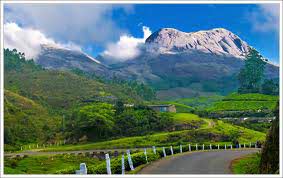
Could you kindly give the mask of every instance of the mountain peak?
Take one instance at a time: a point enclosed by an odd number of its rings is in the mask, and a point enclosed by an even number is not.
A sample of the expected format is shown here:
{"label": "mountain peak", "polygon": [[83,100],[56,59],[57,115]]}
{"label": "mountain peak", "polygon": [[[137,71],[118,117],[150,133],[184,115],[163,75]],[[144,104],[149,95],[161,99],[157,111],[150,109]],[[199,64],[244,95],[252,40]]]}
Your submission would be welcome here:
{"label": "mountain peak", "polygon": [[228,30],[223,28],[216,28],[209,30],[193,32],[183,32],[173,28],[162,28],[155,32],[150,36],[146,40],[147,50],[153,52],[166,53],[187,52],[195,50],[200,51],[207,53],[211,53],[219,55],[233,56],[234,57],[243,58],[248,51],[248,47],[247,43],[240,39],[239,37]]}

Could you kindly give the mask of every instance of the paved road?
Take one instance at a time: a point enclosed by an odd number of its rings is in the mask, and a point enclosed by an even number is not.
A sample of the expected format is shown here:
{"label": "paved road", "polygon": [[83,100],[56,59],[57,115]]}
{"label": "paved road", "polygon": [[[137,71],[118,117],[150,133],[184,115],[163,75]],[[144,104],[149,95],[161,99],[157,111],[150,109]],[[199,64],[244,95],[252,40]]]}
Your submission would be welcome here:
{"label": "paved road", "polygon": [[158,161],[154,162],[141,170],[138,174],[231,174],[229,167],[231,161],[239,157],[249,154],[254,153],[259,151],[259,149],[247,149],[245,150],[225,150],[215,151],[197,152],[185,153],[183,154],[165,158]]}

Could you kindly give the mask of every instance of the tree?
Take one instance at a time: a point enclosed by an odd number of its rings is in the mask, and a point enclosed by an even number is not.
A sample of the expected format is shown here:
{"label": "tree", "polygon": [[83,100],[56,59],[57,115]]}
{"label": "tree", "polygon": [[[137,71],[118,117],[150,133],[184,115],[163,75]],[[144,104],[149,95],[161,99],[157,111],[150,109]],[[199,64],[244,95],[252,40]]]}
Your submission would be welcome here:
{"label": "tree", "polygon": [[239,93],[256,93],[260,92],[260,91],[262,80],[264,76],[265,63],[263,58],[254,48],[250,48],[249,52],[246,58],[244,67],[241,69],[239,74],[238,77],[239,82],[240,86],[238,90]]}
{"label": "tree", "polygon": [[279,87],[278,82],[277,84],[274,80],[270,79],[266,79],[266,81],[265,79],[262,85],[262,91],[260,91],[264,94],[273,95],[278,95],[279,93]]}
{"label": "tree", "polygon": [[104,138],[110,134],[114,125],[114,110],[112,105],[107,103],[95,103],[93,104],[84,106],[80,108],[73,113],[72,118],[74,121],[73,128],[71,129],[75,130],[76,136],[79,137],[86,136],[91,139],[99,139]]}
{"label": "tree", "polygon": [[118,100],[115,105],[115,109],[116,113],[115,111],[116,115],[121,114],[124,110],[124,103],[120,100]]}

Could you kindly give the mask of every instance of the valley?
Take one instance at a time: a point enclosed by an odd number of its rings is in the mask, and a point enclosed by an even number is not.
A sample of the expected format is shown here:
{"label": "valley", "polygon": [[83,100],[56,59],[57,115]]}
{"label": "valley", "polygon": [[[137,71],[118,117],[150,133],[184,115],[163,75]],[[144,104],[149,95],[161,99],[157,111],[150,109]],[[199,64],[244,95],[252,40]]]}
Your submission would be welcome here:
{"label": "valley", "polygon": [[[4,82],[5,86],[4,95],[4,138],[5,164],[4,173],[9,174],[73,174],[81,162],[87,163],[89,172],[95,174],[105,174],[105,160],[101,158],[95,158],[88,153],[97,151],[106,152],[131,149],[135,166],[143,166],[148,162],[143,158],[143,148],[151,149],[155,145],[158,155],[149,150],[148,157],[149,161],[155,161],[163,157],[161,148],[165,147],[168,154],[170,145],[177,154],[181,144],[187,150],[189,145],[208,145],[212,144],[214,149],[218,147],[222,149],[229,145],[237,148],[241,144],[259,146],[265,143],[271,126],[278,113],[277,109],[279,98],[279,67],[269,62],[236,35],[225,29],[219,28],[206,31],[187,33],[166,27],[157,31],[147,38],[143,52],[134,59],[118,63],[107,64],[102,62],[109,60],[106,56],[92,57],[83,52],[43,45],[41,52],[37,59],[27,59],[23,53],[14,49],[4,49],[4,65],[5,69]],[[121,154],[115,156],[110,152],[114,172],[120,174]],[[253,79],[249,66],[255,65],[255,61],[263,66],[259,73],[260,79]],[[256,83],[250,87],[248,80]],[[168,111],[168,105],[174,108]],[[130,173],[129,164],[126,173]],[[153,109],[153,106],[161,108]],[[247,65],[250,60],[252,64]]]}

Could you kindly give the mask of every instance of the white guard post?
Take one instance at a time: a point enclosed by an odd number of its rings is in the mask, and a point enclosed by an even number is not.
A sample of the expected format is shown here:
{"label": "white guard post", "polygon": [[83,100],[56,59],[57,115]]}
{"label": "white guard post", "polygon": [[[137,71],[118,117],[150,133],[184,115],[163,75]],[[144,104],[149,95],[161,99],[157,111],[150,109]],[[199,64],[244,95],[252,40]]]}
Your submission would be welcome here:
{"label": "white guard post", "polygon": [[196,150],[198,150],[198,145],[196,143],[195,147],[196,145]]}
{"label": "white guard post", "polygon": [[226,149],[226,143],[225,145],[225,151]]}
{"label": "white guard post", "polygon": [[175,154],[173,152],[173,150],[172,145],[171,147],[170,145],[171,155]]}
{"label": "white guard post", "polygon": [[152,145],[153,153],[156,154],[156,148],[157,147],[153,146]]}
{"label": "white guard post", "polygon": [[124,154],[122,154],[122,160],[121,158],[122,167],[121,165],[122,171],[123,176],[125,173],[125,165],[124,158]]}
{"label": "white guard post", "polygon": [[127,150],[128,162],[131,170],[134,170],[132,159],[131,160],[130,150]]}
{"label": "white guard post", "polygon": [[204,150],[204,143],[202,146],[202,150]]}
{"label": "white guard post", "polygon": [[110,175],[111,175],[111,167],[109,154],[107,154],[109,153],[105,154],[106,164],[107,174]]}
{"label": "white guard post", "polygon": [[180,145],[180,153],[182,153],[182,145]]}
{"label": "white guard post", "polygon": [[82,175],[86,175],[87,173],[87,168],[85,163],[81,163],[80,166],[80,170],[76,170],[76,174]]}
{"label": "white guard post", "polygon": [[163,148],[163,154],[165,158],[166,156],[166,152],[164,146]]}
{"label": "white guard post", "polygon": [[210,143],[210,150],[212,150],[212,145]]}
{"label": "white guard post", "polygon": [[144,153],[147,164],[148,163],[147,154],[146,148],[144,148]]}
{"label": "white guard post", "polygon": [[218,145],[218,151],[220,148],[218,143]]}
{"label": "white guard post", "polygon": [[189,143],[189,152],[191,152],[191,145]]}

